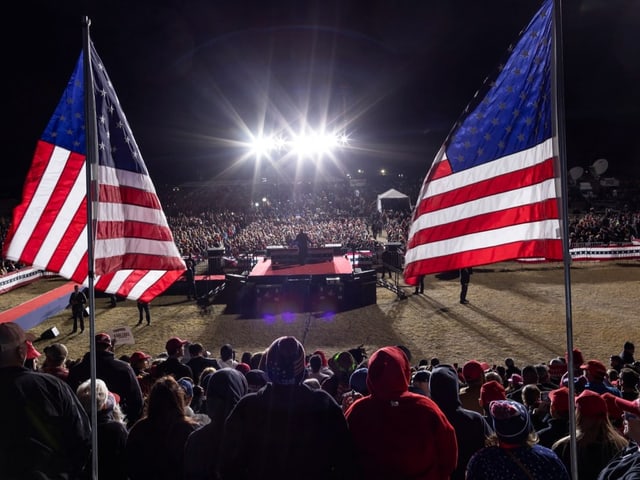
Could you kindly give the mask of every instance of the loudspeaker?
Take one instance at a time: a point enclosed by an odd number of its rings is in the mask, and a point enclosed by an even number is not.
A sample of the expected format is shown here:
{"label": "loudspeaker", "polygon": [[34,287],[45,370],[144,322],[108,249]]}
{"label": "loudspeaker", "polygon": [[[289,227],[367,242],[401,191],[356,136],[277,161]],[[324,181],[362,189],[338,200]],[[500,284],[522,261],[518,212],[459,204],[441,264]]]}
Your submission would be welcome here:
{"label": "loudspeaker", "polygon": [[223,257],[225,249],[221,247],[219,248],[209,248],[207,252],[208,256],[208,275],[217,275],[224,274],[223,263]]}
{"label": "loudspeaker", "polygon": [[40,339],[52,339],[58,336],[59,334],[58,330],[55,326],[45,331],[41,334]]}

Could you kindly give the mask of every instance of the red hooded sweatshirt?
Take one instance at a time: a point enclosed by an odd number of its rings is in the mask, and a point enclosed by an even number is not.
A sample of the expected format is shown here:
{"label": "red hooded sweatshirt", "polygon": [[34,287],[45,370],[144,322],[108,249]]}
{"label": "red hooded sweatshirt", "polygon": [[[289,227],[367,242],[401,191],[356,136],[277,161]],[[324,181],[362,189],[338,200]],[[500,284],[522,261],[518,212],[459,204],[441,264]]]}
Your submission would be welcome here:
{"label": "red hooded sweatshirt", "polygon": [[457,465],[457,443],[454,429],[440,409],[429,397],[408,392],[411,372],[409,362],[402,350],[396,347],[382,347],[371,356],[368,365],[367,383],[370,395],[358,400],[351,405],[345,414],[356,448],[360,465],[364,472],[363,478],[374,479],[400,479],[448,480]]}

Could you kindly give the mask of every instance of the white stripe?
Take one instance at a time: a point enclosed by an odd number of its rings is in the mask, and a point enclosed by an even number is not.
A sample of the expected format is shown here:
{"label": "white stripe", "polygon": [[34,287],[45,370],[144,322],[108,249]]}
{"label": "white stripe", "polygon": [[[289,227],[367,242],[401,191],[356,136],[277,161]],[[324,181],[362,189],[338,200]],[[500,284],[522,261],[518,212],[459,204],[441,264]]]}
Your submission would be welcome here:
{"label": "white stripe", "polygon": [[[163,276],[167,272],[156,270],[151,270],[141,277],[131,289],[127,298],[132,300],[136,300],[141,296]],[[122,285],[127,283],[128,278],[133,272],[133,270],[120,270],[122,271],[115,272],[108,286],[103,290],[107,293],[114,294],[118,292]],[[100,279],[99,275],[96,279],[96,284]]]}
{"label": "white stripe", "polygon": [[[55,220],[34,261],[34,265],[47,265],[58,247],[61,240],[66,233],[69,226],[79,207],[82,203],[86,196],[86,164],[83,164],[71,190],[64,203],[61,207]],[[87,240],[85,233],[84,242],[86,251],[86,244]],[[86,222],[86,209],[85,211],[85,224]]]}
{"label": "white stripe", "polygon": [[544,239],[560,239],[560,222],[556,219],[509,226],[493,230],[464,235],[451,239],[443,240],[417,246],[407,251],[405,259],[406,264],[421,260],[446,256],[468,251],[497,246],[514,242]]}
{"label": "white stripe", "polygon": [[424,191],[419,199],[418,203],[427,196],[430,197],[456,190],[462,186],[466,186],[494,178],[498,176],[525,169],[544,162],[553,156],[553,143],[551,138],[527,150],[515,153],[498,159],[491,162],[440,178],[430,181],[425,192]]}
{"label": "white stripe", "polygon": [[88,248],[87,231],[86,223],[81,233],[78,237],[74,245],[67,256],[59,272],[64,278],[71,278],[73,274],[82,260]]}
{"label": "white stripe", "polygon": [[153,184],[149,176],[145,174],[142,174],[106,166],[99,166],[99,177],[101,185],[113,186],[117,187],[122,186],[130,187],[150,192],[155,194],[156,192]]}
{"label": "white stripe", "polygon": [[409,235],[410,239],[417,232],[423,229],[446,224],[463,219],[475,217],[484,214],[541,202],[545,200],[556,198],[556,190],[555,179],[551,179],[535,185],[530,185],[514,190],[478,199],[465,203],[426,213],[422,215],[412,223]]}
{"label": "white stripe", "polygon": [[[68,150],[57,147],[55,147],[48,162],[45,170],[40,180],[29,205],[14,235],[7,252],[7,258],[15,261],[19,260],[27,243],[31,238],[40,220],[42,214],[48,204],[63,170],[70,153]],[[41,268],[46,266],[46,262],[45,265],[33,265]]]}
{"label": "white stripe", "polygon": [[165,217],[162,210],[134,205],[120,203],[104,202],[100,202],[97,206],[97,213],[99,221],[113,221],[117,222],[132,221],[153,224],[163,226],[167,225]]}
{"label": "white stripe", "polygon": [[105,258],[127,254],[142,254],[179,257],[179,254],[173,241],[166,241],[152,240],[137,238],[125,237],[124,238],[97,240],[95,243],[95,258]]}

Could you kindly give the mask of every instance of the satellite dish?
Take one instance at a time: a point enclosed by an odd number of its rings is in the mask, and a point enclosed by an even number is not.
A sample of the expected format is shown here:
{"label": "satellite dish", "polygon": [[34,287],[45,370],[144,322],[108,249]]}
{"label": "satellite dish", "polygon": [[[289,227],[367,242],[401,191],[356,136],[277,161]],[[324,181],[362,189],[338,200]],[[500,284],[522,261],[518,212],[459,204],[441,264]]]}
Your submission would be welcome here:
{"label": "satellite dish", "polygon": [[584,172],[584,168],[579,166],[578,166],[571,168],[569,171],[569,176],[573,183],[574,183],[580,178],[581,178]]}
{"label": "satellite dish", "polygon": [[607,171],[608,167],[608,160],[604,159],[599,159],[594,162],[590,168],[591,171],[593,175],[597,178]]}

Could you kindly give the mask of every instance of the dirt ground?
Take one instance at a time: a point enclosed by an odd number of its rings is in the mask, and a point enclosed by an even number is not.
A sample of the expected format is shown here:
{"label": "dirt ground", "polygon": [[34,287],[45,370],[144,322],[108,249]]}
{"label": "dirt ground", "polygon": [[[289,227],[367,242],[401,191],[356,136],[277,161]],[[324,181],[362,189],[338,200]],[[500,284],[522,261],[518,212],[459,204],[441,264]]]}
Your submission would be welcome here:
{"label": "dirt ground", "polygon": [[[152,326],[136,326],[138,315],[134,301],[120,301],[114,309],[105,298],[96,298],[95,333],[127,325],[132,329],[136,345],[116,345],[116,354],[121,356],[140,349],[155,356],[163,351],[166,340],[173,336],[201,343],[215,356],[222,344],[230,343],[238,353],[262,351],[276,338],[282,335],[293,335],[303,342],[307,353],[319,349],[331,354],[363,344],[369,354],[384,345],[404,345],[410,349],[414,365],[424,358],[438,357],[441,362],[460,363],[472,359],[501,364],[506,356],[512,356],[518,365],[547,361],[566,352],[568,324],[573,332],[573,345],[581,349],[586,358],[597,358],[607,363],[610,355],[619,353],[625,340],[640,344],[639,296],[640,290],[640,261],[621,261],[617,262],[575,262],[570,273],[571,302],[565,302],[565,278],[563,264],[541,264],[531,265],[509,262],[474,269],[468,295],[469,305],[458,303],[459,284],[457,279],[441,280],[432,275],[425,278],[425,295],[413,295],[413,288],[399,283],[408,296],[404,300],[388,288],[377,286],[377,304],[340,313],[329,319],[313,313],[296,314],[294,318],[247,319],[235,314],[224,314],[224,305],[214,305],[209,313],[203,314],[195,303],[182,296],[161,296],[151,304]],[[54,326],[61,332],[54,340],[38,340],[35,346],[41,351],[49,343],[60,342],[68,346],[71,358],[81,357],[89,349],[89,327],[81,334],[71,334],[72,324],[69,311],[65,310],[34,328],[32,332],[37,335]],[[36,282],[0,296],[0,310],[11,308],[65,282],[61,279],[49,279]]]}

